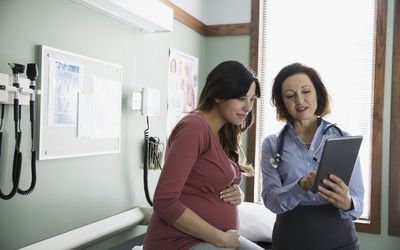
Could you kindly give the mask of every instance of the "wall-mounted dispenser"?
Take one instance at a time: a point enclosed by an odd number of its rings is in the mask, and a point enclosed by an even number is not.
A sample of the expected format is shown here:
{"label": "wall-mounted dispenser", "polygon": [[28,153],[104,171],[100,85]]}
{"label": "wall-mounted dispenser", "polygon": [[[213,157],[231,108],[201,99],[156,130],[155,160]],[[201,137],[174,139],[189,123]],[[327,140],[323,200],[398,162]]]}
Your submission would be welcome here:
{"label": "wall-mounted dispenser", "polygon": [[143,90],[142,103],[142,114],[148,116],[158,116],[160,113],[160,92],[158,89],[152,88],[144,88]]}
{"label": "wall-mounted dispenser", "polygon": [[145,116],[158,116],[160,113],[160,90],[155,88],[144,88],[140,91],[133,91],[132,94],[132,103],[131,108],[132,110],[141,111],[141,114]]}
{"label": "wall-mounted dispenser", "polygon": [[151,207],[153,204],[150,195],[149,195],[147,175],[148,175],[148,169],[156,170],[157,169],[162,169],[162,162],[164,150],[164,145],[162,141],[157,137],[149,136],[149,116],[158,116],[160,113],[160,93],[159,89],[151,88],[144,88],[140,91],[132,91],[132,98],[131,109],[137,111],[141,111],[142,115],[146,116],[147,127],[144,131],[144,148],[143,146],[144,154],[143,177],[144,185],[144,189],[147,200]]}

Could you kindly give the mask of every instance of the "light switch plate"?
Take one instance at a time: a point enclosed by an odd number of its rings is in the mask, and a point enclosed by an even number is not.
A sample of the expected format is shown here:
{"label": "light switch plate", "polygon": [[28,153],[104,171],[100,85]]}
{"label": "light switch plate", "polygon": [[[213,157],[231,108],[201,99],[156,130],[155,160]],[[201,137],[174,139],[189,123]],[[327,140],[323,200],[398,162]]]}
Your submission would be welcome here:
{"label": "light switch plate", "polygon": [[133,91],[132,94],[132,107],[131,105],[132,110],[136,110],[140,111],[142,106],[142,92],[140,91]]}

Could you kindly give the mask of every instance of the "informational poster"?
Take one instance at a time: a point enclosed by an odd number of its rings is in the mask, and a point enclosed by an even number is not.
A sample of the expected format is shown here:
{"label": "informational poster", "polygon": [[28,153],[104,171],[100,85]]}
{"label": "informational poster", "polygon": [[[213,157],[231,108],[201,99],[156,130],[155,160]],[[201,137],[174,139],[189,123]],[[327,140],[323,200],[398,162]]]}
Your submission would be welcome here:
{"label": "informational poster", "polygon": [[122,84],[121,82],[108,79],[93,75],[91,78],[92,80],[92,92],[90,95],[79,93],[78,124],[78,137],[88,137],[92,139],[105,138],[114,138],[119,136],[121,123],[121,112],[118,111],[121,109]]}
{"label": "informational poster", "polygon": [[195,57],[171,48],[169,56],[168,93],[167,129],[167,136],[168,136],[179,120],[188,113],[194,110],[197,106],[198,76],[198,58]]}
{"label": "informational poster", "polygon": [[78,92],[82,84],[84,66],[77,63],[68,62],[54,58],[50,58],[49,81],[48,118],[48,126],[70,126],[75,127],[77,124]]}

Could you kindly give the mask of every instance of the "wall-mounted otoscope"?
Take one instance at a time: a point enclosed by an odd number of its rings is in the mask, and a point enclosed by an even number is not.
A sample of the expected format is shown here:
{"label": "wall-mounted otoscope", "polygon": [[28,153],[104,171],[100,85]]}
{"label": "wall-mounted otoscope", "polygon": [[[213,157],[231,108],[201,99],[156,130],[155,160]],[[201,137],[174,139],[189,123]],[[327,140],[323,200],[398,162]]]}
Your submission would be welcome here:
{"label": "wall-mounted otoscope", "polygon": [[[13,187],[9,194],[4,194],[0,189],[0,198],[6,200],[11,199],[15,195],[18,190],[18,187],[20,179],[22,160],[22,154],[20,151],[20,144],[22,135],[20,130],[20,119],[19,90],[20,86],[19,79],[19,75],[24,72],[25,66],[20,64],[9,63],[13,73],[13,83],[12,85],[16,88],[13,105],[14,105],[14,117],[15,139],[15,143],[13,163],[13,170],[12,175]],[[2,119],[4,115],[4,104],[2,104]]]}
{"label": "wall-mounted otoscope", "polygon": [[10,68],[11,67],[13,74],[13,86],[16,88],[14,100],[14,112],[15,132],[15,136],[17,141],[18,139],[18,132],[20,117],[19,93],[20,84],[19,81],[19,75],[23,73],[24,73],[25,67],[24,65],[20,64],[13,63],[9,63]]}
{"label": "wall-mounted otoscope", "polygon": [[[26,89],[22,91],[20,83],[20,74],[24,73],[25,67],[23,64],[9,63],[13,73],[12,86],[11,91],[15,93],[13,101],[14,120],[15,140],[15,145],[13,161],[12,179],[13,187],[9,194],[4,194],[0,189],[0,198],[6,200],[11,199],[17,192],[24,195],[31,193],[35,187],[36,181],[36,152],[34,149],[34,127],[35,83],[36,79],[38,76],[38,70],[36,64],[28,64],[27,69],[27,76],[30,81],[29,89],[30,99],[29,105],[30,105],[31,138],[32,142],[31,157],[31,163],[32,179],[30,187],[26,190],[19,189],[19,185],[21,172],[22,158],[22,154],[20,150],[20,145],[22,136],[21,125],[21,112],[20,93],[21,91],[26,93]],[[1,109],[1,128],[3,124],[5,102],[3,103]],[[0,155],[1,153],[2,132],[0,132]],[[7,86],[1,89],[3,90],[7,90]]]}
{"label": "wall-mounted otoscope", "polygon": [[31,193],[33,190],[35,186],[36,182],[36,152],[34,149],[34,124],[35,108],[34,110],[35,104],[35,86],[36,80],[38,76],[38,69],[36,64],[34,63],[31,63],[27,64],[27,69],[26,74],[29,80],[30,80],[30,84],[29,87],[32,91],[30,94],[30,100],[29,104],[30,108],[30,112],[31,134],[31,177],[32,175],[31,183],[30,187],[26,190],[22,190],[18,188],[18,193],[25,195]]}
{"label": "wall-mounted otoscope", "polygon": [[[36,80],[38,76],[38,69],[36,64],[34,63],[30,63],[28,64],[27,65],[27,70],[26,74],[30,82],[29,88],[33,91],[32,92],[30,95],[30,112],[31,132],[31,136],[33,142],[34,134],[34,115],[35,91],[35,86]],[[32,143],[32,147],[33,149],[33,145]]]}

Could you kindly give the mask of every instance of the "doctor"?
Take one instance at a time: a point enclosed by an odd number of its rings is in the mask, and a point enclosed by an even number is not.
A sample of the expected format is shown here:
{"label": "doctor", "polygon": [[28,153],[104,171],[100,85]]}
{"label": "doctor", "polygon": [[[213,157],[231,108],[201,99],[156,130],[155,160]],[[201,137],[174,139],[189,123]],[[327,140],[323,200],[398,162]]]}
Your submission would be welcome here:
{"label": "doctor", "polygon": [[306,249],[310,250],[333,249],[349,250],[359,249],[359,244],[353,221],[362,214],[364,189],[359,159],[358,158],[348,187],[338,176],[331,175],[322,182],[330,188],[329,190],[319,186],[316,194],[311,191],[315,180],[318,163],[315,159],[320,159],[324,143],[327,138],[349,135],[322,118],[330,112],[329,97],[326,89],[319,75],[314,69],[298,63],[294,63],[283,68],[275,78],[272,89],[272,102],[276,109],[277,119],[287,122],[280,133],[268,136],[263,142],[261,163],[262,167],[263,185],[262,196],[265,206],[278,215],[273,230],[273,250]]}

